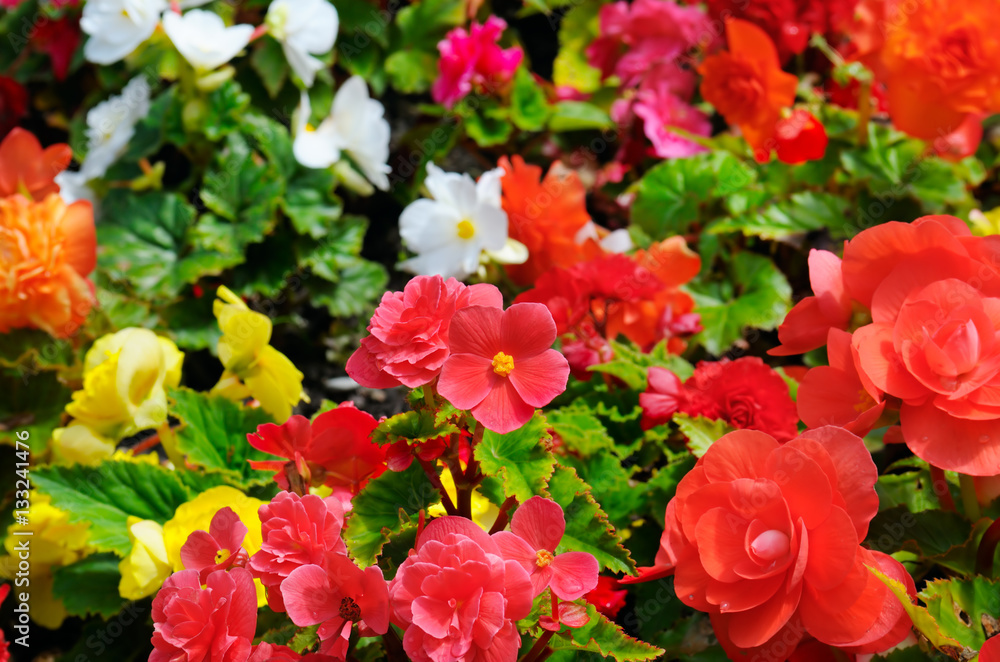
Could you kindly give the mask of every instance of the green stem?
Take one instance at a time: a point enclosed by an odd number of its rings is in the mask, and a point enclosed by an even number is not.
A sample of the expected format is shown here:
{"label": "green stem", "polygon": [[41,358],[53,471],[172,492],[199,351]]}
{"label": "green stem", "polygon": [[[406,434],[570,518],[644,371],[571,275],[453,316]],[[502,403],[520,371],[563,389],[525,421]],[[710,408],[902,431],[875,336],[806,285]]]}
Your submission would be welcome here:
{"label": "green stem", "polygon": [[959,474],[961,494],[965,515],[974,522],[980,519],[981,515],[980,506],[976,495],[974,479],[971,475]]}

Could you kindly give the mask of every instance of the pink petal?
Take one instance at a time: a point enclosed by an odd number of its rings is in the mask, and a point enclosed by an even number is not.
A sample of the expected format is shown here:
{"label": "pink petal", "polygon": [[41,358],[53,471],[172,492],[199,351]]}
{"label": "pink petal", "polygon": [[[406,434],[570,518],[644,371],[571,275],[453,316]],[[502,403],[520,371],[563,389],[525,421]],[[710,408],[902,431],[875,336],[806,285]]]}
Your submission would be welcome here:
{"label": "pink petal", "polygon": [[488,429],[499,434],[505,434],[519,428],[533,417],[535,408],[527,404],[517,392],[509,380],[498,380],[480,404],[470,409],[473,416]]}
{"label": "pink petal", "polygon": [[[565,357],[557,350],[547,349],[540,354],[526,359],[515,358],[515,365],[508,377],[516,390],[525,402],[535,407],[544,407],[565,390],[569,373],[569,366]],[[541,305],[539,304],[514,304],[518,305]]]}
{"label": "pink petal", "polygon": [[505,617],[516,621],[526,617],[531,611],[533,599],[531,582],[526,571],[515,561],[505,561],[504,592],[507,602],[505,613]]}
{"label": "pink petal", "polygon": [[449,348],[453,355],[465,353],[473,354],[491,359],[501,348],[501,324],[504,313],[496,308],[480,306],[470,306],[457,311],[453,317],[449,332]]}
{"label": "pink petal", "polygon": [[516,511],[511,520],[511,532],[522,539],[535,550],[546,550],[553,552],[561,541],[565,531],[565,519],[562,507],[552,500],[535,495],[523,503]]}
{"label": "pink petal", "polygon": [[550,584],[552,591],[561,599],[570,601],[578,599],[595,588],[597,584],[600,567],[595,557],[587,552],[566,552],[556,556],[551,565],[553,572]]}
{"label": "pink petal", "polygon": [[541,353],[550,348],[556,337],[556,327],[551,313],[546,306],[540,303],[515,303],[504,312],[500,327],[501,339],[501,349],[514,357],[516,361],[522,357],[527,358]]}
{"label": "pink petal", "polygon": [[365,344],[366,338],[348,360],[346,370],[349,376],[361,385],[368,388],[379,389],[391,388],[400,385],[399,380],[380,369],[373,355]]}
{"label": "pink petal", "polygon": [[185,569],[200,570],[207,567],[215,565],[215,556],[220,547],[214,538],[207,532],[200,530],[192,532],[182,547],[180,553]]}
{"label": "pink petal", "polygon": [[213,517],[210,524],[210,534],[221,548],[229,550],[230,554],[234,554],[242,545],[248,530],[233,510],[228,506],[219,510]]}
{"label": "pink petal", "polygon": [[434,520],[424,529],[415,546],[415,550],[419,552],[423,545],[430,541],[435,541],[450,544],[447,538],[452,534],[459,534],[469,538],[481,547],[487,552],[500,556],[501,552],[495,541],[484,531],[470,520],[461,517],[451,516],[446,516]]}
{"label": "pink petal", "polygon": [[518,535],[507,531],[500,531],[493,534],[492,538],[500,549],[502,557],[506,560],[516,561],[520,565],[530,574],[537,568],[537,556],[536,551],[531,545]]}
{"label": "pink petal", "polygon": [[461,354],[452,354],[443,365],[438,384],[438,392],[459,409],[470,409],[481,403],[489,394],[498,378],[492,367],[492,358],[474,354],[463,353]]}
{"label": "pink petal", "polygon": [[356,598],[366,625],[379,635],[387,633],[389,625],[389,602],[388,587],[381,570],[376,564],[364,569],[362,582],[363,586],[363,594]]}
{"label": "pink petal", "polygon": [[312,564],[295,568],[281,584],[282,597],[289,617],[297,626],[309,626],[317,624],[339,615],[339,604],[333,604],[328,595],[329,577],[326,571],[318,565]]}
{"label": "pink petal", "polygon": [[449,635],[451,623],[455,614],[455,608],[443,601],[424,596],[420,596],[414,599],[411,605],[412,619],[413,624],[434,638],[443,639]]}
{"label": "pink petal", "polygon": [[503,303],[503,298],[502,294],[496,286],[486,283],[470,285],[465,291],[464,296],[467,297],[467,306],[483,306],[502,309]]}
{"label": "pink petal", "polygon": [[830,251],[811,249],[808,258],[810,284],[817,299],[819,307],[822,313],[831,323],[840,326],[845,325],[850,321],[851,307],[851,302],[845,291],[842,273],[842,263],[840,258]]}

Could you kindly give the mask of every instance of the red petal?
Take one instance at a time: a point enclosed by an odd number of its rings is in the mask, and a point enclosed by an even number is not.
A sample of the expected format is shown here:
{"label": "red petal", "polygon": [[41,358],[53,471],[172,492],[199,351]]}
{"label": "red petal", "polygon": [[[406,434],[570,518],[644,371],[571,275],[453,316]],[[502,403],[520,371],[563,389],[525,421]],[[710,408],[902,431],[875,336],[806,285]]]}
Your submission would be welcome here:
{"label": "red petal", "polygon": [[[452,354],[443,365],[438,384],[438,392],[455,406],[461,409],[470,409],[483,402],[500,378],[496,374],[492,367],[492,359],[477,354]],[[502,383],[507,384],[505,378]]]}
{"label": "red petal", "polygon": [[554,593],[561,599],[569,601],[576,600],[596,587],[600,568],[596,558],[591,554],[584,552],[566,552],[556,556],[551,563],[552,575],[549,585]]}
{"label": "red petal", "polygon": [[544,407],[565,390],[570,370],[566,358],[557,350],[547,349],[540,354],[526,359],[515,359],[515,365],[508,378],[525,402],[534,407]]}
{"label": "red petal", "polygon": [[547,307],[540,303],[515,303],[504,312],[500,326],[500,344],[499,349],[514,357],[516,366],[519,357],[527,358],[541,353],[550,348],[556,339],[556,327],[552,316]]}
{"label": "red petal", "polygon": [[511,531],[522,539],[535,550],[543,550],[554,551],[560,542],[565,532],[565,521],[563,509],[554,501],[538,496],[534,496],[522,504],[516,511],[511,520]]}
{"label": "red petal", "polygon": [[521,427],[533,417],[535,408],[528,404],[523,400],[509,380],[505,379],[499,379],[480,403],[471,409],[473,416],[488,429],[499,434],[505,434]]}

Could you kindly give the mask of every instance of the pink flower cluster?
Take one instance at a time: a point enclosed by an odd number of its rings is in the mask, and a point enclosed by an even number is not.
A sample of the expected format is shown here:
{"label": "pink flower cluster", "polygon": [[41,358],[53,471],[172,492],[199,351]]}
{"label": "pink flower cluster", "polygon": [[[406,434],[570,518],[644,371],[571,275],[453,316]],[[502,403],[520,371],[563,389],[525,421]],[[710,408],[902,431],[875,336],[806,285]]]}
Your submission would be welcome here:
{"label": "pink flower cluster", "polygon": [[474,87],[482,88],[487,92],[492,92],[496,87],[509,81],[522,60],[523,52],[517,47],[502,49],[497,43],[506,27],[506,22],[495,16],[490,16],[484,24],[473,23],[469,31],[459,28],[452,29],[437,46],[441,56],[439,63],[440,76],[431,89],[433,99],[449,108],[470,93]]}

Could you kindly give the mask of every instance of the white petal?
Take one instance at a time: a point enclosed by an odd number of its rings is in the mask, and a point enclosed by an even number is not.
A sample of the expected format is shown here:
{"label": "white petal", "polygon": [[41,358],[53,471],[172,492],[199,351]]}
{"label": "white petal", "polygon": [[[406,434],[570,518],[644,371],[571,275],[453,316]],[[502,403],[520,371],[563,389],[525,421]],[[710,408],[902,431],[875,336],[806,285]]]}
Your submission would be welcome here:
{"label": "white petal", "polygon": [[419,199],[407,206],[400,215],[399,224],[400,236],[409,250],[419,253],[435,250],[443,246],[460,246],[464,241],[458,237],[457,230],[458,223],[462,220],[453,210],[433,200]]}
{"label": "white petal", "polygon": [[498,251],[485,251],[486,255],[493,261],[500,264],[522,264],[527,261],[529,254],[528,248],[522,243],[513,239],[508,239],[503,248]]}
{"label": "white petal", "polygon": [[309,55],[305,51],[298,48],[287,42],[283,43],[283,51],[288,62],[293,71],[302,81],[306,87],[311,87],[314,82],[316,73],[324,67],[324,64],[319,60]]}
{"label": "white petal", "polygon": [[471,216],[475,206],[476,196],[475,183],[469,175],[445,172],[429,161],[427,167],[428,175],[424,183],[433,198],[455,210],[462,217],[466,218]]}
{"label": "white petal", "polygon": [[474,227],[483,247],[489,250],[500,250],[506,242],[508,237],[508,216],[501,208],[480,204],[471,217]]}
{"label": "white petal", "polygon": [[624,253],[630,251],[635,247],[628,230],[623,228],[614,231],[610,233],[600,241],[601,247],[606,251],[612,253]]}
{"label": "white petal", "polygon": [[254,31],[254,26],[244,24],[230,27],[226,27],[221,17],[210,11],[195,9],[181,16],[173,12],[166,13],[163,18],[163,29],[184,58],[198,71],[210,71],[227,63],[246,47]]}
{"label": "white petal", "polygon": [[461,279],[475,272],[475,267],[467,269],[463,263],[464,257],[461,252],[457,252],[450,247],[446,246],[430,252],[421,254],[399,263],[397,267],[402,270],[419,275],[440,275],[446,279],[452,277]]}
{"label": "white petal", "polygon": [[481,203],[499,208],[501,207],[501,179],[504,173],[502,169],[498,168],[486,172],[481,175],[476,185],[477,200]]}

